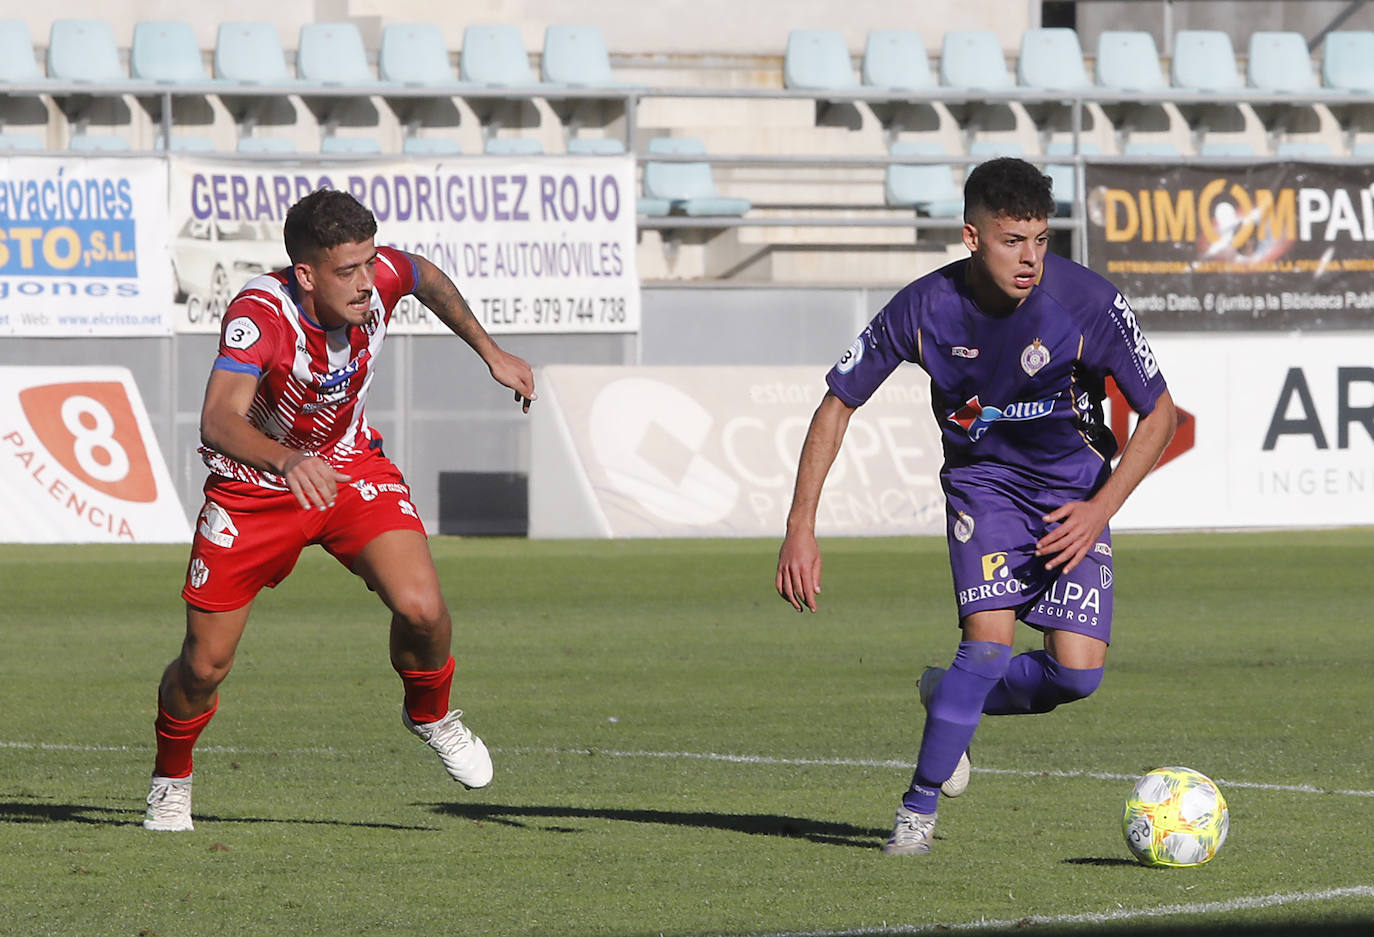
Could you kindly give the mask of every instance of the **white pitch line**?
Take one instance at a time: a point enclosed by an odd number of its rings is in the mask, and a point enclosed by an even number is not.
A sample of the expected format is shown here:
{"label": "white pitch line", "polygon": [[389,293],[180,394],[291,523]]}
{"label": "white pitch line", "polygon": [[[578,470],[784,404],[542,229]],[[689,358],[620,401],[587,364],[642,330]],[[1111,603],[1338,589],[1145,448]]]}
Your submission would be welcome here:
{"label": "white pitch line", "polygon": [[[493,753],[523,755],[527,754],[598,756],[628,759],[677,759],[760,765],[832,767],[911,768],[912,762],[897,760],[830,758],[798,758],[706,752],[678,752],[572,748],[493,748]],[[1055,769],[1005,769],[973,766],[973,773],[1018,777],[1086,778],[1095,780],[1134,781],[1139,777],[1135,774]],[[1222,787],[1280,792],[1374,798],[1374,790],[1328,789],[1306,784],[1289,785],[1215,778]],[[331,747],[317,748],[249,748],[226,746],[200,746],[197,752],[245,755],[352,755],[356,752]],[[151,750],[151,746],[109,746],[24,742],[0,740],[0,749],[94,752],[142,752]]]}
{"label": "white pitch line", "polygon": [[1135,909],[1120,908],[1112,911],[1046,916],[1031,915],[1023,918],[1003,920],[983,920],[959,923],[914,925],[886,924],[882,926],[829,931],[784,932],[750,935],[750,937],[864,937],[868,935],[900,935],[955,931],[976,931],[1017,928],[1024,926],[1099,924],[1164,917],[1259,910],[1286,905],[1330,901],[1351,898],[1374,898],[1374,886],[1360,885],[1319,891],[1284,893],[1245,897],[1226,900]]}

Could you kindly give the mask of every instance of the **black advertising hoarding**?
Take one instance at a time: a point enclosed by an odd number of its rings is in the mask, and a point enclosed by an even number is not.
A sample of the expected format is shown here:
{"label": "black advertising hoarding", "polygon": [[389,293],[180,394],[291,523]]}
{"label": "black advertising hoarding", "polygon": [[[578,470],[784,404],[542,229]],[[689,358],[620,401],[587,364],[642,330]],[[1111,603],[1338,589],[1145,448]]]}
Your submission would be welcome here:
{"label": "black advertising hoarding", "polygon": [[1271,162],[1233,165],[1086,164],[1088,265],[1112,281],[1152,329],[1242,330],[1341,329],[1369,327],[1374,314],[1374,165]]}

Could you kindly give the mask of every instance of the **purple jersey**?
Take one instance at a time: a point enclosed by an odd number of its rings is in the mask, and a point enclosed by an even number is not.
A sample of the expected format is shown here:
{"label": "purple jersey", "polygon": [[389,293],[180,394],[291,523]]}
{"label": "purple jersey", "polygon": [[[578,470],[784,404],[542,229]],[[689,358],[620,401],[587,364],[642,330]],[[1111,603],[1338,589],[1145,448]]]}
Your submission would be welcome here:
{"label": "purple jersey", "polygon": [[1046,253],[1041,279],[1023,302],[1008,315],[989,315],[978,308],[965,281],[968,260],[952,263],[907,285],[891,299],[827,375],[827,384],[839,399],[852,406],[862,405],[902,361],[918,363],[930,376],[932,409],[941,429],[945,462],[941,477],[944,485],[973,480],[1085,497],[1105,482],[1117,444],[1102,414],[1106,377],[1113,377],[1130,405],[1142,415],[1151,412],[1166,386],[1153,354],[1127,302],[1105,278],[1070,260]]}

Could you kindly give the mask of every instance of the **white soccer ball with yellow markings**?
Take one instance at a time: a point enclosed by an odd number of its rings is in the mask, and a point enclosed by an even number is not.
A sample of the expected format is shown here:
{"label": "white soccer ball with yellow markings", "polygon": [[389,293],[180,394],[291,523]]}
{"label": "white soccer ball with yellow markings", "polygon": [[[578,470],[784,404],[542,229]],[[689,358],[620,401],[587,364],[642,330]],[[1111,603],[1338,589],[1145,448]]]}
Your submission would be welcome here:
{"label": "white soccer ball with yellow markings", "polygon": [[1206,776],[1190,768],[1173,766],[1154,769],[1139,779],[1126,801],[1123,822],[1123,830],[1128,847],[1138,862],[1150,867],[1189,867],[1204,864],[1214,857],[1225,841],[1229,826],[1229,815],[1226,802],[1218,786]]}

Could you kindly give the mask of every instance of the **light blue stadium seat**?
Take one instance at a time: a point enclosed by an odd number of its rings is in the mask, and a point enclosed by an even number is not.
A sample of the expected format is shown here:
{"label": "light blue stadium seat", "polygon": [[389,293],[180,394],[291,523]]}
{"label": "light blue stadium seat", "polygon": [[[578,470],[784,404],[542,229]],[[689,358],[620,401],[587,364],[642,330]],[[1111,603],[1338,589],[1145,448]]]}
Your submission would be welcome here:
{"label": "light blue stadium seat", "polygon": [[304,23],[300,30],[296,64],[298,75],[302,80],[332,85],[355,86],[367,85],[375,82],[367,61],[367,55],[358,26],[349,22]]}
{"label": "light blue stadium seat", "polygon": [[[891,207],[912,208],[931,217],[957,217],[963,212],[963,193],[949,164],[933,163],[929,164],[893,164],[888,166],[885,175],[885,203]],[[923,156],[937,157],[950,155],[942,144],[932,141],[898,141],[891,145],[890,155],[894,157]]]}
{"label": "light blue stadium seat", "polygon": [[408,155],[423,156],[447,156],[460,155],[462,151],[460,141],[451,137],[407,137],[403,143],[402,152]]}
{"label": "light blue stadium seat", "polygon": [[1099,35],[1096,59],[1096,82],[1101,87],[1119,91],[1152,93],[1165,91],[1168,87],[1153,36],[1146,31],[1104,31]]}
{"label": "light blue stadium seat", "polygon": [[1205,157],[1225,157],[1252,158],[1258,155],[1254,146],[1248,142],[1240,141],[1227,141],[1205,140],[1198,149],[1198,155]]}
{"label": "light blue stadium seat", "polygon": [[1306,40],[1301,33],[1289,31],[1258,31],[1250,34],[1246,69],[1248,83],[1253,87],[1265,92],[1302,94],[1317,91],[1318,84],[1307,48]]}
{"label": "light blue stadium seat", "polygon": [[573,137],[567,141],[567,153],[577,155],[623,155],[626,151],[625,143],[620,139],[612,137]]}
{"label": "light blue stadium seat", "polygon": [[786,88],[806,90],[850,90],[857,86],[847,46],[842,33],[834,29],[794,29],[789,32],[784,52],[783,83]]}
{"label": "light blue stadium seat", "polygon": [[[643,187],[646,198],[668,200],[671,210],[692,216],[737,216],[745,214],[752,206],[748,200],[720,196],[716,188],[709,162],[658,162],[650,160],[643,164]],[[699,139],[661,137],[650,140],[647,151],[651,155],[706,155],[704,144]]]}
{"label": "light blue stadium seat", "polygon": [[1181,152],[1175,144],[1166,142],[1144,141],[1132,141],[1125,144],[1122,148],[1122,155],[1138,157],[1165,157],[1171,159],[1181,158]]}
{"label": "light blue stadium seat", "polygon": [[611,67],[609,54],[601,30],[595,26],[557,24],[548,26],[545,32],[541,62],[541,79],[546,82],[575,87],[604,88],[618,86]]}
{"label": "light blue stadium seat", "polygon": [[1374,141],[1366,140],[1358,141],[1351,147],[1351,155],[1355,157],[1374,157]]}
{"label": "light blue stadium seat", "polygon": [[462,80],[493,87],[522,87],[534,85],[527,50],[518,28],[512,25],[486,24],[466,26],[460,56],[460,76]]}
{"label": "light blue stadium seat", "polygon": [[194,31],[187,22],[144,21],[135,24],[130,52],[130,71],[133,78],[178,84],[206,83],[208,79]]}
{"label": "light blue stadium seat", "polygon": [[275,26],[269,22],[250,21],[221,23],[218,29],[214,59],[214,77],[247,85],[292,85],[297,83],[287,67],[279,35]]}
{"label": "light blue stadium seat", "polygon": [[662,217],[671,214],[672,202],[667,199],[645,197],[641,196],[637,200],[636,210],[638,215],[653,217]]}
{"label": "light blue stadium seat", "polygon": [[30,33],[26,21],[17,19],[0,20],[0,83],[11,84],[37,83],[44,80],[44,75],[38,64]]}
{"label": "light blue stadium seat", "polygon": [[1226,32],[1215,30],[1179,30],[1175,38],[1171,72],[1172,83],[1177,89],[1207,92],[1235,92],[1243,89],[1244,85],[1239,71],[1230,37]]}
{"label": "light blue stadium seat", "polygon": [[383,31],[378,57],[378,70],[380,79],[385,82],[416,87],[441,87],[458,85],[441,30],[434,24],[407,24],[395,23],[387,26]]}
{"label": "light blue stadium seat", "polygon": [[1014,85],[997,33],[985,30],[951,30],[943,35],[939,67],[940,84],[946,87],[973,90],[992,91],[1011,90]]}
{"label": "light blue stadium seat", "polygon": [[1323,42],[1322,67],[1321,71],[1322,83],[1326,88],[1362,93],[1374,93],[1374,31],[1360,30],[1328,32]]}
{"label": "light blue stadium seat", "polygon": [[991,159],[1001,157],[1024,157],[1026,152],[1024,147],[1020,142],[1003,140],[980,140],[969,143],[968,153],[972,157],[980,157],[984,159]]}
{"label": "light blue stadium seat", "polygon": [[0,132],[0,151],[40,151],[46,149],[46,142],[40,134],[23,132]]}
{"label": "light blue stadium seat", "polygon": [[[213,141],[207,137],[195,135],[172,135],[171,140],[170,152],[187,153],[198,153],[213,152],[216,148]],[[155,149],[160,151],[168,149],[162,136],[159,134],[154,145]]]}
{"label": "light blue stadium seat", "polygon": [[251,154],[288,154],[297,152],[296,144],[289,138],[278,136],[265,136],[255,137],[247,136],[239,138],[236,148],[237,152]]}
{"label": "light blue stadium seat", "polygon": [[924,43],[919,33],[913,30],[897,30],[875,29],[868,33],[861,68],[861,81],[864,86],[885,90],[906,91],[920,91],[935,88],[935,82]]}
{"label": "light blue stadium seat", "polygon": [[342,136],[330,135],[321,138],[320,149],[321,154],[371,156],[381,154],[382,148],[378,140],[370,137],[356,136]]}
{"label": "light blue stadium seat", "polygon": [[121,64],[112,29],[109,23],[102,20],[82,19],[59,19],[52,22],[47,53],[47,69],[49,77],[60,81],[100,83],[128,83],[129,79]]}
{"label": "light blue stadium seat", "polygon": [[543,155],[544,147],[538,139],[530,137],[489,137],[484,144],[484,153],[491,155],[520,156]]}
{"label": "light blue stadium seat", "polygon": [[121,136],[79,133],[74,135],[68,140],[67,150],[78,152],[125,152],[131,149],[129,141]]}
{"label": "light blue stadium seat", "polygon": [[1280,157],[1324,160],[1332,158],[1336,155],[1330,145],[1324,141],[1310,140],[1291,140],[1279,142],[1275,148],[1275,155]]}
{"label": "light blue stadium seat", "polygon": [[[1074,164],[1051,163],[1044,166],[1044,171],[1051,179],[1057,213],[1066,213],[1070,211],[1077,192],[1077,179]],[[1073,154],[1073,144],[1069,141],[1053,141],[1046,146],[1045,153],[1047,157],[1069,155]],[[1100,155],[1101,149],[1097,144],[1090,141],[1079,141],[1079,153],[1085,156]]]}
{"label": "light blue stadium seat", "polygon": [[1060,91],[1070,91],[1088,88],[1091,84],[1084,64],[1082,48],[1076,30],[1068,28],[1032,28],[1022,34],[1017,62],[1017,80],[1019,85],[1030,88]]}

